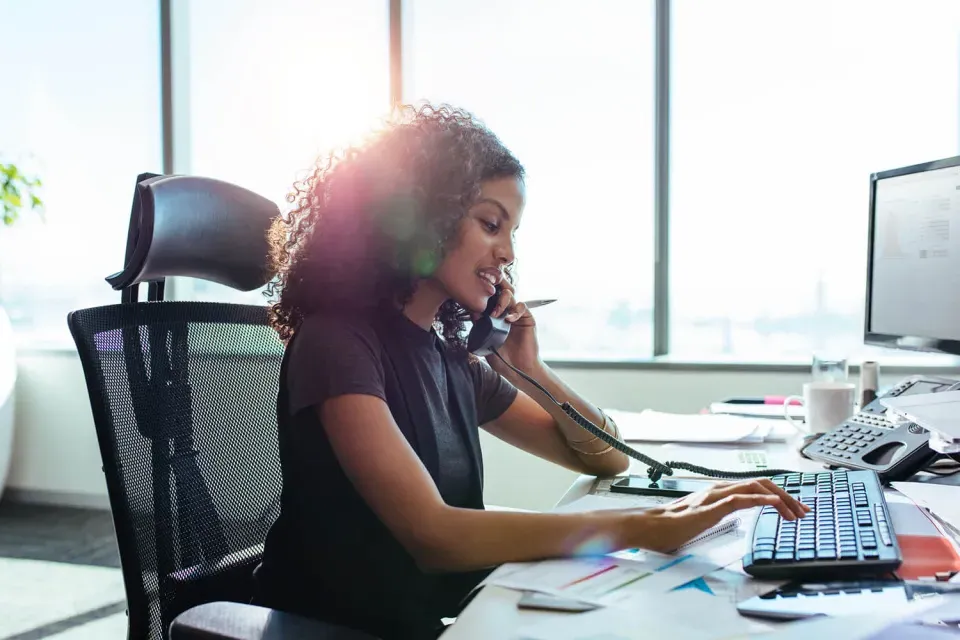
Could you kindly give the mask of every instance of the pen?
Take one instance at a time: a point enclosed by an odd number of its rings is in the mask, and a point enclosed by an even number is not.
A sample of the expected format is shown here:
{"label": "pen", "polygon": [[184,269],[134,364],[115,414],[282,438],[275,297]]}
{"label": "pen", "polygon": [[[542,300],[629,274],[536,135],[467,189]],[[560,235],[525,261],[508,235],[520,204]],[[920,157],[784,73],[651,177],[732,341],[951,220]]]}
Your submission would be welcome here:
{"label": "pen", "polygon": [[[774,396],[747,397],[738,397],[726,399],[721,401],[722,403],[729,404],[760,405],[758,404],[778,404],[782,405],[786,399],[786,396]],[[791,400],[790,405],[800,405],[799,400]]]}
{"label": "pen", "polygon": [[557,301],[556,299],[538,299],[534,300],[526,301],[524,303],[528,309],[531,309],[547,305]]}

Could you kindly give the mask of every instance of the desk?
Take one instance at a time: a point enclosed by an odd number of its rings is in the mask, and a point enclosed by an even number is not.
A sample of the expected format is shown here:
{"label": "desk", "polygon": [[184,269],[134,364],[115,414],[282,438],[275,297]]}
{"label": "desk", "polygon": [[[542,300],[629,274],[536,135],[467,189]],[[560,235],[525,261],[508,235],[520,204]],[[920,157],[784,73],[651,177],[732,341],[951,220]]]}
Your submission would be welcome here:
{"label": "desk", "polygon": [[[460,614],[456,622],[442,636],[443,640],[487,640],[491,638],[509,638],[522,626],[561,615],[571,615],[518,609],[516,605],[520,597],[520,592],[492,585],[481,590],[472,601]],[[766,453],[768,467],[812,472],[825,470],[821,464],[804,458],[797,451],[801,435],[785,443],[767,443],[759,445],[684,447],[684,461],[718,469],[729,468],[738,451],[746,449]],[[672,445],[643,443],[630,443],[634,448],[659,460],[676,460]],[[595,477],[581,476],[572,485],[557,504],[562,505],[588,494]],[[635,460],[631,460],[631,467],[627,473],[646,475],[646,466]],[[692,477],[703,477],[684,471],[676,471],[675,476]],[[696,455],[686,455],[695,449]]]}

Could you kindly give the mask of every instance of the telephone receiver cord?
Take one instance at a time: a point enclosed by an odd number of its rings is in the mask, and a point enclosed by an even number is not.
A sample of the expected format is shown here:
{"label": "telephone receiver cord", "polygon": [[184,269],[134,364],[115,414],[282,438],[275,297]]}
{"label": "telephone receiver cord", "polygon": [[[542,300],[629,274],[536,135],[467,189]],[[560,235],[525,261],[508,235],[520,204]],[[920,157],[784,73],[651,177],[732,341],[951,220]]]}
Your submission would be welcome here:
{"label": "telephone receiver cord", "polygon": [[491,351],[508,367],[543,393],[579,426],[620,452],[647,465],[647,474],[653,486],[663,475],[672,476],[675,469],[685,470],[710,477],[725,479],[748,479],[793,474],[798,472],[782,469],[768,469],[761,471],[745,471],[735,472],[719,470],[679,461],[669,461],[662,463],[632,448],[595,425],[568,402],[561,403],[546,389],[532,377],[515,367],[500,355],[494,347]]}

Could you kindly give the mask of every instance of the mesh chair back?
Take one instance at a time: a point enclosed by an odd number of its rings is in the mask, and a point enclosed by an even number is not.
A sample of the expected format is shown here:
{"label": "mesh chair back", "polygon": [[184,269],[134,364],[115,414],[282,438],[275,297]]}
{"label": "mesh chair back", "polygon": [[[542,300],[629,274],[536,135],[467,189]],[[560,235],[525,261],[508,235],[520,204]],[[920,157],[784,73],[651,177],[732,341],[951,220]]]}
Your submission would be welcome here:
{"label": "mesh chair back", "polygon": [[192,606],[213,600],[248,601],[251,593],[251,572],[260,559],[264,539],[279,510],[281,478],[277,440],[276,395],[283,345],[267,323],[267,307],[199,302],[151,302],[84,309],[70,313],[67,322],[76,344],[87,383],[118,541],[127,598],[131,638],[165,638],[173,617]]}

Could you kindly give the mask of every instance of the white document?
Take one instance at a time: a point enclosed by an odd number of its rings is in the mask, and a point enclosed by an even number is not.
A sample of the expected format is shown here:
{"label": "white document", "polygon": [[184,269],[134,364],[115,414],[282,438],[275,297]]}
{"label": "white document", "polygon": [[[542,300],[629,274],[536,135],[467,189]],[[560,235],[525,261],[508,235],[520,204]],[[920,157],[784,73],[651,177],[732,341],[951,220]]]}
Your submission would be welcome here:
{"label": "white document", "polygon": [[602,510],[631,509],[644,509],[659,506],[671,502],[676,498],[661,496],[648,496],[610,492],[603,495],[589,494],[567,504],[552,509],[551,513],[575,513]]}
{"label": "white document", "polygon": [[913,422],[928,429],[943,432],[954,437],[960,437],[960,391],[944,391],[935,393],[888,397],[880,399],[881,404],[900,417]]}
{"label": "white document", "polygon": [[742,565],[738,564],[714,572],[703,577],[703,581],[713,594],[713,596],[724,600],[734,607],[739,603],[749,599],[769,592],[783,585],[787,581],[772,581],[758,580],[742,571]]}
{"label": "white document", "polygon": [[901,482],[894,482],[891,486],[913,500],[918,504],[928,509],[955,529],[960,530],[960,487],[929,483]]}
{"label": "white document", "polygon": [[800,640],[823,639],[866,640],[893,623],[883,616],[852,615],[836,617],[820,617],[792,622],[780,625],[771,632],[750,636],[750,640]]}
{"label": "white document", "polygon": [[634,549],[611,555],[549,560],[530,563],[516,563],[489,576],[483,583],[519,590],[529,590],[605,606],[615,606],[641,593],[658,593],[667,591],[719,569],[718,565],[705,558],[690,554],[674,556]]}
{"label": "white document", "polygon": [[719,443],[742,442],[762,442],[771,429],[769,420],[724,415],[702,414],[675,414],[646,410],[638,413],[609,409],[607,413],[617,423],[624,441],[673,442],[700,442]]}
{"label": "white document", "polygon": [[789,405],[786,412],[782,404],[742,404],[718,402],[709,404],[709,412],[716,414],[723,414],[766,418],[783,420],[787,412],[794,418],[803,420],[806,411],[802,405]]}
{"label": "white document", "polygon": [[691,589],[665,593],[645,592],[627,601],[622,607],[606,608],[570,616],[565,616],[531,625],[519,630],[517,637],[527,640],[646,640],[661,638],[675,640],[695,639],[702,640],[717,640],[741,637],[758,628],[755,622],[740,616],[728,601]]}
{"label": "white document", "polygon": [[[818,617],[780,625],[773,632],[750,636],[750,640],[809,640],[813,639],[874,640],[904,640],[903,629],[896,630],[891,633],[883,633],[884,629],[891,627],[899,622],[914,622],[928,619],[930,615],[947,602],[942,596],[912,600],[892,609],[860,615],[845,615],[833,617]],[[927,637],[919,633],[915,638]]]}
{"label": "white document", "polygon": [[926,536],[939,537],[943,535],[934,520],[907,495],[887,490],[885,495],[894,531],[897,535]]}

